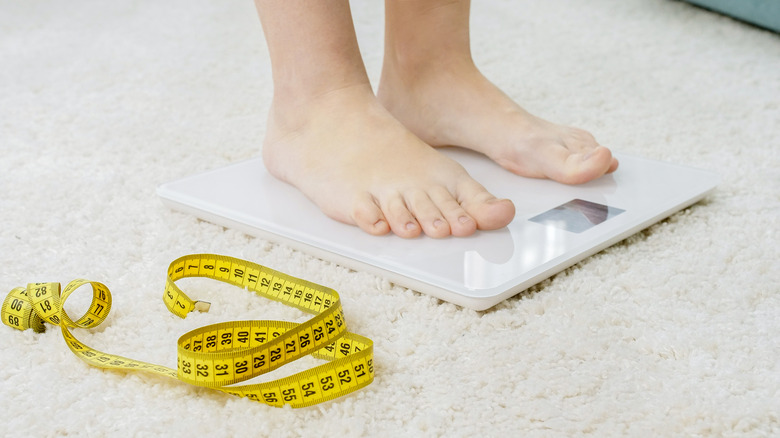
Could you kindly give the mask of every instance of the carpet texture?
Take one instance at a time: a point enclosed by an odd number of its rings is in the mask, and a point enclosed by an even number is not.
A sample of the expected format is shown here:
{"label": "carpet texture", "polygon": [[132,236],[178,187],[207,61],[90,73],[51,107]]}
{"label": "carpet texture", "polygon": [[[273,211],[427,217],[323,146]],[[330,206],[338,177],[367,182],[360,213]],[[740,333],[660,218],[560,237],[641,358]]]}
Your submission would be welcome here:
{"label": "carpet texture", "polygon": [[[253,4],[249,0],[91,1],[26,0],[0,3],[0,287],[6,290],[35,281],[68,281],[81,276],[105,283],[114,293],[114,308],[107,322],[92,332],[76,331],[76,336],[97,349],[176,367],[175,341],[184,331],[212,322],[236,319],[306,319],[301,313],[209,281],[185,282],[188,292],[213,303],[211,312],[180,320],[169,314],[160,300],[169,261],[192,252],[213,252],[244,258],[339,290],[350,329],[375,340],[376,380],[368,388],[338,400],[302,410],[280,409],[147,375],[105,371],[87,366],[67,349],[57,328],[40,335],[0,326],[0,436],[296,436],[778,436],[780,432],[780,241],[780,36],[680,2],[664,0],[482,1],[472,7],[473,54],[485,73],[534,114],[592,131],[600,142],[622,152],[699,167],[720,173],[723,184],[703,201],[483,313],[467,310],[294,250],[168,210],[154,194],[158,184],[259,154],[272,87],[267,51]],[[380,2],[352,2],[353,12],[369,75],[376,86],[381,65],[383,11]],[[87,305],[74,297],[73,314]]]}

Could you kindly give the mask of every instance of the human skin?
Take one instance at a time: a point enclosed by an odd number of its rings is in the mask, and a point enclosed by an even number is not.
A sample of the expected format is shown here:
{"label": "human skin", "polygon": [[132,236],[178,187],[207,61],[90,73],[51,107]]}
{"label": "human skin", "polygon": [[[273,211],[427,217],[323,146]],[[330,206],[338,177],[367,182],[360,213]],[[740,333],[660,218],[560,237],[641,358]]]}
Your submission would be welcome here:
{"label": "human skin", "polygon": [[478,230],[498,229],[510,224],[516,210],[510,200],[496,198],[468,174],[462,166],[435,149],[439,146],[459,146],[479,151],[520,176],[551,179],[568,184],[584,183],[615,170],[618,164],[609,151],[584,130],[554,124],[528,113],[482,75],[472,60],[469,38],[469,1],[432,0],[386,0],[385,46],[384,65],[376,96],[373,92],[360,53],[347,0],[255,0],[270,53],[274,91],[263,148],[263,160],[270,174],[297,187],[329,217],[358,227],[377,236],[391,232],[410,239],[423,233],[432,237],[467,236]]}

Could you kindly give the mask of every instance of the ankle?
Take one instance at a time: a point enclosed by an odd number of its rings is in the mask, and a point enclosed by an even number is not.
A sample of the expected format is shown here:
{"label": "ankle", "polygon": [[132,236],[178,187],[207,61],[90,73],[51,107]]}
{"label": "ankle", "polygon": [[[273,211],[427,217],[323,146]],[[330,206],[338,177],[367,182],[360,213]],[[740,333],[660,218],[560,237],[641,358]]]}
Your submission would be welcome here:
{"label": "ankle", "polygon": [[429,81],[437,81],[447,76],[459,76],[471,71],[478,71],[470,54],[461,51],[426,53],[419,52],[413,53],[407,52],[401,53],[393,49],[386,49],[383,62],[380,85],[402,86],[406,88],[414,88]]}
{"label": "ankle", "polygon": [[304,81],[275,81],[272,104],[278,111],[296,112],[306,108],[320,100],[325,96],[338,93],[344,90],[357,89],[368,90],[372,93],[370,83],[367,76],[334,76],[330,78],[322,77]]}
{"label": "ankle", "polygon": [[279,93],[276,89],[268,112],[266,136],[264,143],[269,144],[295,133],[300,133],[314,125],[332,123],[333,117],[337,117],[343,120],[350,117],[349,113],[364,113],[369,110],[372,104],[379,105],[368,81],[364,83],[358,83],[336,87],[327,90],[323,89],[316,93]]}

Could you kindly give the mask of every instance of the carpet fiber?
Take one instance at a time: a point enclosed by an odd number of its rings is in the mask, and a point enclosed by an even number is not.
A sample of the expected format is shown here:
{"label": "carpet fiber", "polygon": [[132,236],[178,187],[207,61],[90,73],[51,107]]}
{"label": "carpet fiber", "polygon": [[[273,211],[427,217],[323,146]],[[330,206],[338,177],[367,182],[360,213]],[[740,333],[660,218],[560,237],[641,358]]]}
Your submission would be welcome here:
{"label": "carpet fiber", "polygon": [[[6,290],[35,281],[68,281],[81,276],[105,283],[115,295],[110,318],[96,330],[74,334],[99,350],[175,367],[177,336],[205,323],[235,319],[306,319],[301,313],[210,281],[182,282],[187,291],[213,303],[211,312],[180,320],[168,313],[161,300],[166,267],[172,259],[192,252],[213,252],[244,258],[339,290],[351,330],[375,340],[376,381],[364,390],[332,402],[304,409],[275,408],[149,375],[104,371],[87,366],[67,349],[57,328],[40,335],[0,326],[0,436],[31,436],[416,436],[767,436],[780,434],[780,241],[780,36],[680,2],[664,0],[518,1],[502,0],[475,2],[472,19],[474,56],[486,75],[533,113],[558,122],[583,127],[614,150],[716,171],[723,183],[703,201],[483,313],[467,310],[294,250],[168,210],[154,194],[158,184],[259,154],[272,87],[267,52],[252,1],[244,0],[99,1],[2,1],[0,17],[0,286]],[[381,65],[383,11],[380,2],[353,2],[353,14],[370,77],[376,86]],[[74,298],[72,314],[87,304]]]}

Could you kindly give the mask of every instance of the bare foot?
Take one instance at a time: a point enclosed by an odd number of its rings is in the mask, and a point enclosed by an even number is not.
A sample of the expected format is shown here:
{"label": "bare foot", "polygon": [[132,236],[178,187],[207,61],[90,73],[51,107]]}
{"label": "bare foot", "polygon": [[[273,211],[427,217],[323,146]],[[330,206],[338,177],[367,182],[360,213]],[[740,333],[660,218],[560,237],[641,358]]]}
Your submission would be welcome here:
{"label": "bare foot", "polygon": [[505,226],[512,220],[515,210],[511,201],[497,199],[471,178],[461,166],[421,141],[393,117],[377,100],[368,83],[333,90],[293,107],[274,102],[270,112],[267,135],[263,147],[264,163],[271,174],[297,187],[328,216],[342,222],[356,225],[370,234],[379,235],[390,232],[408,238],[424,233],[433,237],[470,235],[477,229],[497,229]]}
{"label": "bare foot", "polygon": [[436,65],[432,68],[413,68],[388,61],[386,57],[377,95],[380,101],[395,117],[422,140],[433,146],[461,146],[483,153],[505,168],[521,176],[550,179],[569,184],[584,183],[616,170],[619,164],[607,148],[599,145],[591,134],[580,129],[557,125],[532,115],[519,106],[481,74],[470,60],[455,60],[449,65]]}

